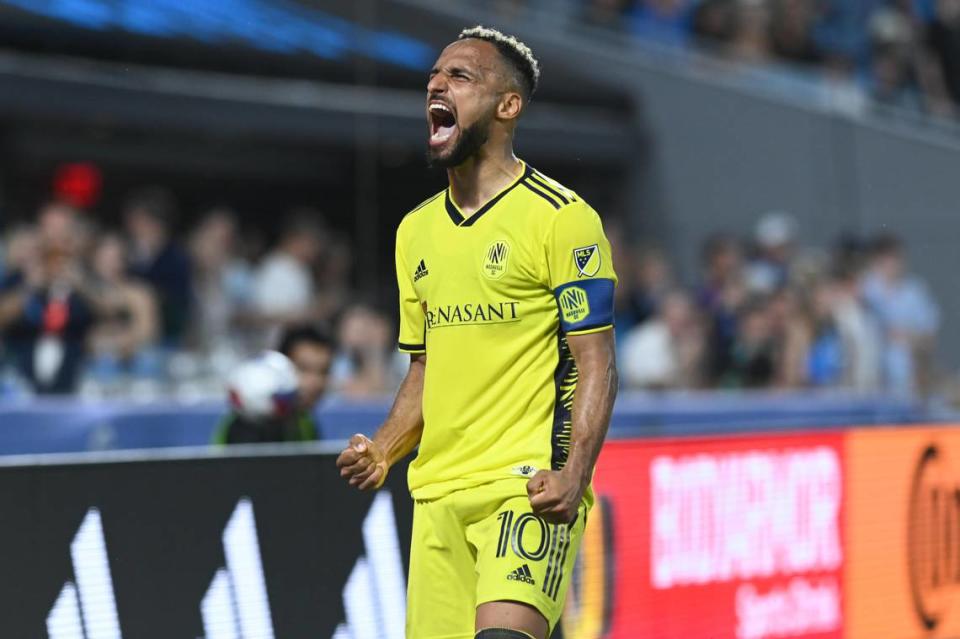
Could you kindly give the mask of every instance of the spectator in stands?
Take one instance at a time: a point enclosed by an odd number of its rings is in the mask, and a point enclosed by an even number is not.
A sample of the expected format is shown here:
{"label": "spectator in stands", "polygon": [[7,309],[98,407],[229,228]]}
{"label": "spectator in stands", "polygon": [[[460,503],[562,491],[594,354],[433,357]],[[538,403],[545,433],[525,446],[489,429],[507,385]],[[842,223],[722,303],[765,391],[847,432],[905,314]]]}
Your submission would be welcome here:
{"label": "spectator in stands", "polygon": [[712,312],[722,305],[723,293],[726,288],[732,285],[738,285],[742,282],[743,274],[743,260],[742,251],[738,240],[729,234],[715,233],[708,237],[702,245],[700,254],[702,274],[702,278],[697,294],[697,302],[700,307],[708,312]]}
{"label": "spectator in stands", "polygon": [[789,62],[807,64],[819,64],[822,60],[822,55],[813,38],[813,28],[818,17],[819,5],[812,0],[772,0],[771,39],[773,52],[780,59]]}
{"label": "spectator in stands", "polygon": [[813,36],[819,50],[823,53],[826,66],[835,73],[850,74],[859,66],[864,63],[869,53],[869,39],[867,25],[870,15],[883,4],[882,0],[832,0],[820,5],[820,15],[814,28]]}
{"label": "spectator in stands", "polygon": [[903,393],[929,391],[931,380],[932,355],[940,320],[939,308],[923,280],[909,273],[902,245],[899,239],[891,235],[882,235],[875,240],[872,261],[863,283],[863,295],[867,304],[877,316],[884,338],[883,368],[886,384],[893,391]]}
{"label": "spectator in stands", "polygon": [[633,307],[632,294],[635,287],[635,257],[627,242],[626,234],[622,226],[612,222],[606,229],[611,248],[611,258],[619,278],[618,284],[614,292],[614,327],[617,343],[621,343],[629,331],[636,326],[636,319]]}
{"label": "spectator in stands", "polygon": [[876,319],[867,307],[861,295],[861,269],[855,261],[839,261],[834,267],[831,277],[831,313],[840,339],[843,358],[842,386],[859,391],[874,391],[880,388],[882,348],[880,330]]}
{"label": "spectator in stands", "polygon": [[837,387],[843,384],[844,361],[846,354],[833,313],[833,289],[828,282],[822,281],[815,284],[811,294],[812,333],[809,353],[807,359],[807,380],[810,385],[816,387]]}
{"label": "spectator in stands", "polygon": [[344,309],[355,293],[351,285],[351,276],[354,265],[354,253],[350,238],[340,234],[332,233],[324,248],[324,255],[320,263],[317,278],[317,312],[319,319],[325,323],[332,323],[335,317]]}
{"label": "spectator in stands", "polygon": [[93,277],[89,287],[90,299],[95,315],[95,322],[89,337],[91,375],[100,383],[109,385],[121,382],[126,377],[157,380],[163,375],[163,361],[155,348],[160,332],[160,316],[153,290],[141,281],[129,276],[127,272],[127,247],[120,235],[108,234],[100,238],[93,255]]}
{"label": "spectator in stands", "polygon": [[198,302],[194,314],[192,341],[197,348],[208,352],[221,348],[244,350],[242,345],[244,332],[238,321],[242,313],[249,310],[253,296],[253,276],[251,267],[240,254],[238,224],[234,212],[224,208],[215,208],[205,215],[191,236],[189,245],[193,270],[194,297]]}
{"label": "spectator in stands", "polygon": [[631,0],[587,0],[584,7],[583,20],[588,24],[599,27],[618,30],[625,28],[624,17],[631,7]]}
{"label": "spectator in stands", "polygon": [[384,395],[395,389],[396,381],[393,376],[393,358],[396,353],[393,329],[385,315],[372,305],[357,303],[347,308],[340,320],[338,328],[338,339],[339,349],[334,366],[334,383],[339,393],[352,397],[367,397]]}
{"label": "spectator in stands", "polygon": [[950,100],[946,82],[940,67],[919,40],[919,35],[911,18],[892,7],[885,7],[874,14],[869,23],[872,49],[870,73],[870,90],[876,100],[885,105],[914,110],[922,110],[943,115],[950,115],[953,109]]}
{"label": "spectator in stands", "polygon": [[257,422],[245,418],[236,413],[231,413],[219,425],[214,436],[214,443],[221,444],[282,442],[287,441],[311,441],[321,439],[322,431],[314,416],[315,409],[327,390],[335,349],[333,341],[326,331],[318,327],[306,324],[293,326],[285,330],[280,339],[278,350],[289,358],[296,368],[298,379],[298,390],[296,404],[293,415],[285,419]]}
{"label": "spectator in stands", "polygon": [[739,242],[729,235],[716,234],[707,239],[701,250],[702,282],[697,294],[697,302],[704,316],[707,333],[707,344],[705,361],[708,381],[715,382],[729,364],[738,330],[738,314],[747,297],[742,254]]}
{"label": "spectator in stands", "polygon": [[627,15],[627,23],[633,34],[648,41],[668,46],[684,47],[689,44],[693,14],[693,3],[686,0],[643,0],[634,5]]}
{"label": "spectator in stands", "polygon": [[629,292],[629,302],[632,324],[641,324],[655,315],[662,300],[668,292],[674,288],[674,277],[671,266],[661,250],[653,247],[639,247],[630,263],[634,267],[632,275],[628,280],[631,284]]}
{"label": "spectator in stands", "polygon": [[81,235],[77,227],[76,213],[63,205],[48,205],[41,210],[39,244],[35,253],[17,256],[17,269],[6,276],[0,287],[0,331],[10,360],[37,393],[68,393],[75,389],[84,356],[86,338],[93,321],[93,311],[89,293],[89,285],[77,252],[79,244],[74,240]]}
{"label": "spectator in stands", "polygon": [[692,19],[692,27],[698,38],[698,44],[703,48],[712,53],[719,54],[724,51],[733,39],[737,26],[737,0],[702,0],[695,7]]}
{"label": "spectator in stands", "polygon": [[763,0],[736,0],[736,18],[733,36],[729,51],[736,60],[753,64],[767,62],[772,57],[772,44],[770,31],[771,25],[771,13],[768,4]]}
{"label": "spectator in stands", "polygon": [[871,48],[870,88],[874,98],[883,104],[914,109],[920,108],[922,97],[920,82],[914,63],[914,31],[908,18],[894,8],[890,7],[881,9],[872,16],[869,23],[869,29]]}
{"label": "spectator in stands", "polygon": [[935,15],[927,30],[926,41],[941,74],[944,79],[946,88],[955,106],[960,109],[960,0],[935,0]]}
{"label": "spectator in stands", "polygon": [[780,289],[788,283],[791,265],[795,252],[797,224],[793,216],[783,211],[771,211],[762,216],[756,225],[754,238],[756,246],[755,252],[746,269],[746,282],[750,291],[754,293],[768,295]]}
{"label": "spectator in stands", "polygon": [[737,325],[737,333],[724,368],[719,371],[718,385],[722,388],[760,388],[772,386],[776,375],[776,346],[768,297],[755,297],[748,300],[740,310]]}
{"label": "spectator in stands", "polygon": [[775,372],[773,385],[779,388],[798,388],[807,384],[809,371],[808,362],[812,339],[814,321],[809,310],[805,292],[791,287],[785,287],[770,296],[768,310],[770,318],[774,355]]}
{"label": "spectator in stands", "polygon": [[277,246],[263,260],[255,271],[253,289],[253,305],[263,324],[274,329],[317,319],[315,271],[326,244],[327,234],[320,221],[320,216],[318,212],[302,210],[294,213],[286,222]]}
{"label": "spectator in stands", "polygon": [[676,288],[665,295],[655,315],[639,326],[631,330],[620,349],[621,372],[626,386],[636,388],[664,389],[673,388],[696,388],[702,384],[702,364],[704,352],[704,335],[701,323],[689,295]]}
{"label": "spectator in stands", "polygon": [[22,272],[30,261],[38,254],[40,246],[40,238],[36,227],[31,225],[20,225],[13,228],[7,236],[3,252],[3,263],[0,267],[0,283],[13,274]]}
{"label": "spectator in stands", "polygon": [[182,345],[185,335],[192,305],[191,268],[188,254],[172,235],[177,213],[176,201],[171,193],[159,187],[149,187],[136,192],[129,197],[124,207],[124,221],[131,244],[131,273],[145,281],[155,292],[161,312],[161,341],[163,346],[174,348]]}

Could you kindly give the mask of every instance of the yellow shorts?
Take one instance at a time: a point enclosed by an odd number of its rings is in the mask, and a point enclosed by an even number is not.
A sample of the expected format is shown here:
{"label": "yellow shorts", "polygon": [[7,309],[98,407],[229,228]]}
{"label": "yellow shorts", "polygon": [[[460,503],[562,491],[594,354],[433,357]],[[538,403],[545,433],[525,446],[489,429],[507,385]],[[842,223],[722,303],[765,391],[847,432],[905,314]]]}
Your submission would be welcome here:
{"label": "yellow shorts", "polygon": [[482,603],[504,600],[521,602],[537,608],[548,621],[552,630],[559,620],[586,522],[587,504],[581,503],[576,520],[570,525],[549,525],[532,514],[526,491],[527,478],[510,478],[454,492],[439,499],[415,502],[408,588],[407,639],[474,639],[475,608]]}

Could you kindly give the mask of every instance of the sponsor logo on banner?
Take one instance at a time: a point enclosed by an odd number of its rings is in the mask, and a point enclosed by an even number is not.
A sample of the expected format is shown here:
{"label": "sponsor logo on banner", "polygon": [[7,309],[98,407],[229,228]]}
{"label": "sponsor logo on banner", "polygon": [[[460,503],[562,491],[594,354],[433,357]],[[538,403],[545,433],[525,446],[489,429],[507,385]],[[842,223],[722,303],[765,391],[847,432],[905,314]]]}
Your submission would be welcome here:
{"label": "sponsor logo on banner", "polygon": [[[705,586],[715,583],[738,582],[735,598],[738,639],[799,636],[836,630],[840,625],[840,589],[834,579],[810,579],[796,575],[837,570],[843,561],[839,518],[842,490],[839,455],[828,447],[777,452],[753,450],[741,453],[658,456],[650,463],[652,512],[651,585],[659,591],[681,586]],[[791,577],[765,590],[750,582],[756,578]]]}
{"label": "sponsor logo on banner", "polygon": [[844,508],[842,439],[841,435],[796,436],[609,443],[602,452],[594,485],[599,497],[610,504],[615,556],[612,610],[608,633],[596,636],[612,639],[646,636],[669,639],[700,637],[748,639],[811,638],[840,638],[843,627]]}
{"label": "sponsor logo on banner", "polygon": [[343,599],[346,621],[337,626],[331,639],[403,639],[405,631],[406,609],[406,587],[396,522],[390,493],[382,489],[375,497],[362,526],[362,532],[366,554],[357,560],[343,590]]}
{"label": "sponsor logo on banner", "polygon": [[960,605],[960,476],[951,472],[947,451],[934,443],[924,448],[919,458],[914,474],[910,498],[907,538],[910,586],[914,607],[919,621],[926,630],[935,631]]}
{"label": "sponsor logo on banner", "polygon": [[954,639],[960,636],[960,428],[947,426],[938,428],[860,429],[847,434],[849,516],[846,531],[848,554],[845,575],[847,611],[844,636],[849,639]]}
{"label": "sponsor logo on banner", "polygon": [[121,635],[111,574],[100,514],[98,508],[89,508],[72,541],[70,551],[76,583],[69,581],[65,583],[49,613],[46,622],[47,632],[50,639],[71,639],[75,638],[100,639],[120,639]]}
{"label": "sponsor logo on banner", "polygon": [[271,639],[275,636],[264,576],[252,503],[248,498],[241,498],[222,532],[222,542],[227,566],[216,572],[206,593],[201,601],[200,608],[206,639],[225,639],[246,638]]}

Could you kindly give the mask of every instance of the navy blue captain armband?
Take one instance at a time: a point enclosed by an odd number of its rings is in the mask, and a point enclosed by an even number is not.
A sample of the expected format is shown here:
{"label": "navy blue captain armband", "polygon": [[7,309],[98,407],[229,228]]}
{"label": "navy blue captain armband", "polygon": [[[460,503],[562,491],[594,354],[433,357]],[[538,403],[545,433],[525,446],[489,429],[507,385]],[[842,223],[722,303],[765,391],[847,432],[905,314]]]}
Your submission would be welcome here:
{"label": "navy blue captain armband", "polygon": [[561,328],[564,333],[584,331],[613,326],[613,302],[615,285],[613,279],[585,279],[560,285],[554,291],[558,306]]}

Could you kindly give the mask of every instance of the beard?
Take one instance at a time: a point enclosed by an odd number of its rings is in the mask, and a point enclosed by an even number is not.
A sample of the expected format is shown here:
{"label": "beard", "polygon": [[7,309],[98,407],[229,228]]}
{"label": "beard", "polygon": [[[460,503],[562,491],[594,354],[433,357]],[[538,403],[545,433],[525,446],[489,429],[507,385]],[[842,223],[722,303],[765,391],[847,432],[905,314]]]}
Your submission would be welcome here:
{"label": "beard", "polygon": [[430,168],[439,168],[446,169],[459,166],[479,151],[489,138],[489,125],[493,115],[490,115],[461,130],[459,138],[450,153],[444,158],[428,146],[426,154],[427,163]]}

